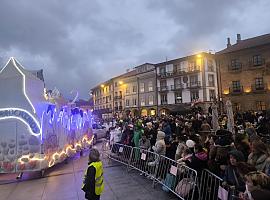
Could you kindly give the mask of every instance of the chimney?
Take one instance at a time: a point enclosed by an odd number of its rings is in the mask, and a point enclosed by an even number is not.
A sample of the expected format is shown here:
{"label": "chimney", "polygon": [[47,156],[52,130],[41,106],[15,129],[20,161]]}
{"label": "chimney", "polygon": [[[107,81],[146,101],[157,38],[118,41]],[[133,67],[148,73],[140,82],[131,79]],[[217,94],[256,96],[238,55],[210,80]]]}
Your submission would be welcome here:
{"label": "chimney", "polygon": [[228,37],[227,40],[227,47],[228,49],[231,45],[230,41],[230,37]]}
{"label": "chimney", "polygon": [[237,42],[238,44],[241,40],[241,35],[239,34],[237,34]]}

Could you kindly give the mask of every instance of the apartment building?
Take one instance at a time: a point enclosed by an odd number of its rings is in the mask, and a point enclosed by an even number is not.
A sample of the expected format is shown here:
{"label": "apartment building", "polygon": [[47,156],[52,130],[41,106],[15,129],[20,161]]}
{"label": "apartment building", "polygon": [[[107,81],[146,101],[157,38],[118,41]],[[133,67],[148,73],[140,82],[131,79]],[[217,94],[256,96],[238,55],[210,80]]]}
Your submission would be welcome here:
{"label": "apartment building", "polygon": [[94,114],[98,115],[100,117],[105,118],[109,118],[113,116],[113,108],[114,88],[114,84],[113,79],[111,79],[107,81],[102,83],[99,85],[91,89],[91,92],[93,100],[94,106],[93,105],[94,110]]}
{"label": "apartment building", "polygon": [[217,85],[217,71],[215,62],[214,55],[207,53],[203,52],[203,53],[198,54],[180,58],[156,64],[158,96],[158,110],[159,114],[164,114],[180,112],[185,110],[185,108],[190,107],[191,104],[200,102],[200,106],[205,110],[207,110],[211,102],[217,99],[218,88]]}
{"label": "apartment building", "polygon": [[145,64],[138,66],[135,68],[137,72],[138,90],[138,98],[139,102],[138,106],[140,113],[141,116],[145,116],[149,115],[153,116],[157,114],[157,101],[156,72],[154,64],[146,63]]}
{"label": "apartment building", "polygon": [[234,111],[246,111],[250,110],[259,111],[265,110],[270,108],[270,100],[269,96],[270,92],[270,34],[263,35],[256,37],[242,40],[240,34],[237,34],[236,43],[232,45],[229,38],[227,38],[227,47],[216,54],[216,60],[219,71],[219,92],[222,98],[223,104],[229,99],[232,101]]}

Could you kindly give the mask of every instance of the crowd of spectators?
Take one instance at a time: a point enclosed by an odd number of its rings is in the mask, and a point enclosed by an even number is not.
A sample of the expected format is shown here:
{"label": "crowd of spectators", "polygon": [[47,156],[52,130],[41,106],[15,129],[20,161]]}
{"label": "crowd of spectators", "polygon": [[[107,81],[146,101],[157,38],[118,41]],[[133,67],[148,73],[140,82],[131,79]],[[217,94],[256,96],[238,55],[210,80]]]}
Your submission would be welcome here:
{"label": "crowd of spectators", "polygon": [[270,189],[270,161],[269,146],[270,118],[267,113],[254,113],[250,112],[242,113],[236,113],[234,117],[235,126],[233,132],[227,131],[227,126],[228,120],[226,115],[222,115],[219,119],[219,129],[213,133],[211,123],[211,114],[206,115],[198,112],[183,116],[175,116],[147,117],[129,118],[115,121],[117,126],[110,128],[111,142],[118,142],[123,144],[148,150],[172,159],[197,171],[199,178],[203,169],[207,169],[223,179],[223,187],[234,187],[240,199],[258,200],[269,199]]}

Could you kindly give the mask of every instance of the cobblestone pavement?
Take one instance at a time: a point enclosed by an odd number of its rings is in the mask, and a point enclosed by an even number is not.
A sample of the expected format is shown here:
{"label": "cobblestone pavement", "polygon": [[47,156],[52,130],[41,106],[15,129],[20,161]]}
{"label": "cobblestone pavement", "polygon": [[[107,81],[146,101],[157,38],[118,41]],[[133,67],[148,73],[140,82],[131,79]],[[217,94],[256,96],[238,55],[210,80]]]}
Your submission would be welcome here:
{"label": "cobblestone pavement", "polygon": [[[16,178],[17,174],[0,174],[0,200],[72,200],[74,199],[79,200],[84,199],[84,194],[81,188],[83,173],[87,166],[87,157],[88,153],[85,151],[83,157],[78,155],[69,160],[67,164],[62,163],[47,170],[44,178],[40,178],[38,173],[25,173],[22,180],[17,181]],[[105,192],[102,195],[101,200],[157,200],[178,199],[174,196],[162,191],[159,185],[155,188],[152,188],[152,182],[144,177],[139,176],[139,172],[133,171],[127,173],[126,168],[117,163],[109,163],[108,160],[104,159]],[[96,146],[99,147],[100,143]]]}

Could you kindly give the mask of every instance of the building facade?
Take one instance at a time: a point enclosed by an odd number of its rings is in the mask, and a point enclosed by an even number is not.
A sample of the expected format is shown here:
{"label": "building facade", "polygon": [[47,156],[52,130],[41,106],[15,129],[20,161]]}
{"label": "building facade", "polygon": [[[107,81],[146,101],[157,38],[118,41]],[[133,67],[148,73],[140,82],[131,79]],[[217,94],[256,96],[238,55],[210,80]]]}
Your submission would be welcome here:
{"label": "building facade", "polygon": [[199,53],[201,54],[193,55],[168,61],[162,63],[156,64],[157,77],[158,101],[158,110],[159,114],[175,113],[183,111],[192,104],[200,102],[203,109],[206,110],[209,106],[212,101],[216,100],[218,91],[217,88],[217,71],[215,62],[214,55],[206,53]]}
{"label": "building facade", "polygon": [[232,103],[234,111],[250,111],[248,110],[260,111],[265,110],[270,108],[270,34],[260,36],[244,40],[241,40],[240,34],[237,34],[237,40],[235,44],[231,45],[229,37],[227,40],[227,48],[221,51],[216,54],[216,60],[219,70],[219,92],[223,105],[229,99]]}

